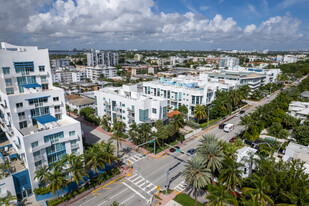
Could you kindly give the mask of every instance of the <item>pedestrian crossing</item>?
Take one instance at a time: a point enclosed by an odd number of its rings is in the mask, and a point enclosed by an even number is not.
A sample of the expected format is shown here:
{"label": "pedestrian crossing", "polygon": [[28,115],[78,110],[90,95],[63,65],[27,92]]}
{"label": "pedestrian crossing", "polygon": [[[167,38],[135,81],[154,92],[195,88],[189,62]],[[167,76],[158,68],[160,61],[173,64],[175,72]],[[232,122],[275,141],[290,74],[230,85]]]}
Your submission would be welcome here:
{"label": "pedestrian crossing", "polygon": [[129,166],[130,164],[130,166],[142,159],[146,157],[146,155],[142,155],[137,153],[134,155],[130,155],[126,154],[121,158],[124,163]]}
{"label": "pedestrian crossing", "polygon": [[149,195],[151,196],[156,192],[157,188],[157,186],[152,183],[136,173],[130,177],[126,178],[129,181],[139,188],[144,191]]}
{"label": "pedestrian crossing", "polygon": [[176,190],[181,193],[183,191],[186,189],[187,185],[184,180],[183,182],[182,180],[182,182],[175,186],[173,189]]}

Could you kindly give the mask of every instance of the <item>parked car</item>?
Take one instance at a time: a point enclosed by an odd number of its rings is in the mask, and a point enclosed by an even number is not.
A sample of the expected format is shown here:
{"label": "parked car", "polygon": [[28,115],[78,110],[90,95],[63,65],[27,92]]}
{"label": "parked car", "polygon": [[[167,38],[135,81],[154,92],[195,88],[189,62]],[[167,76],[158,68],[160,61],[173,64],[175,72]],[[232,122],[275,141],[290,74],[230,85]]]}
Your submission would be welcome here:
{"label": "parked car", "polygon": [[224,128],[226,124],[224,123],[223,123],[219,125],[219,129],[224,129]]}
{"label": "parked car", "polygon": [[194,155],[196,151],[195,149],[190,149],[187,151],[187,155],[190,156]]}
{"label": "parked car", "polygon": [[238,139],[236,137],[232,137],[229,141],[231,143],[233,143],[235,139]]}
{"label": "parked car", "polygon": [[[172,152],[172,153],[176,151],[176,149],[180,149],[179,146],[174,146],[174,147],[171,147],[169,151]],[[175,149],[175,148],[177,148]]]}
{"label": "parked car", "polygon": [[230,132],[233,130],[234,130],[234,124],[229,124],[231,123],[227,124],[224,126],[224,131],[229,133]]}
{"label": "parked car", "polygon": [[243,114],[245,113],[245,110],[242,110],[238,113]]}

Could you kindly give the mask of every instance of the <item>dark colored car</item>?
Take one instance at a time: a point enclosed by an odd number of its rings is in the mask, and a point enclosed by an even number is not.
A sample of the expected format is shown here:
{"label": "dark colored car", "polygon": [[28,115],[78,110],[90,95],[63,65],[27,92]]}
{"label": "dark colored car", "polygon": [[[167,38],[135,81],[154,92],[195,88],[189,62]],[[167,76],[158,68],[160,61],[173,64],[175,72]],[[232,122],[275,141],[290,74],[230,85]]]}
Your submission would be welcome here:
{"label": "dark colored car", "polygon": [[224,123],[223,123],[219,125],[219,129],[224,129],[224,128],[226,124]]}
{"label": "dark colored car", "polygon": [[[170,150],[169,150],[170,152],[175,152],[176,150],[175,148],[180,149],[179,146],[175,146],[170,148]],[[176,147],[174,148],[174,147]]]}
{"label": "dark colored car", "polygon": [[243,110],[242,110],[238,113],[243,114],[246,112]]}
{"label": "dark colored car", "polygon": [[188,157],[189,156],[193,156],[191,155],[195,154],[196,150],[194,149],[189,149],[187,152]]}
{"label": "dark colored car", "polygon": [[229,141],[231,143],[233,143],[235,139],[238,139],[236,137],[232,137]]}

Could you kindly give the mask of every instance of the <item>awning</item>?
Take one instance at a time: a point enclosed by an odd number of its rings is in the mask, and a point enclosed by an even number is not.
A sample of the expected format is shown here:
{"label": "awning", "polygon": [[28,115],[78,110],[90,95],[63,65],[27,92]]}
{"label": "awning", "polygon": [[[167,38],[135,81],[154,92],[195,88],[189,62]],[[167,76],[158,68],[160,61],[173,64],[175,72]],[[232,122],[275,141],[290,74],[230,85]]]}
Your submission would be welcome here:
{"label": "awning", "polygon": [[58,121],[58,119],[50,115],[46,115],[44,116],[34,117],[35,121],[36,120],[41,124],[46,124],[52,122]]}
{"label": "awning", "polygon": [[29,100],[27,101],[35,99],[46,98],[50,97],[50,95],[48,96],[43,96],[32,98],[26,99],[24,100]]}
{"label": "awning", "polygon": [[31,88],[41,87],[43,86],[37,83],[32,83],[34,84],[22,84],[23,87],[28,89]]}

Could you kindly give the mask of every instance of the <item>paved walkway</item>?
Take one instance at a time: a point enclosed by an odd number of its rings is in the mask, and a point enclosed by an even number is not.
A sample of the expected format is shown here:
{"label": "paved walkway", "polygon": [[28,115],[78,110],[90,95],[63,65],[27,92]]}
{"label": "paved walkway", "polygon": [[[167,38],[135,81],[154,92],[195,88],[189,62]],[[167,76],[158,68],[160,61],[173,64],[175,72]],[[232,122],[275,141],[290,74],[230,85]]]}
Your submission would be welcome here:
{"label": "paved walkway", "polygon": [[161,199],[157,205],[174,205],[178,206],[179,205],[178,203],[174,204],[170,204],[176,201],[172,201],[179,193],[177,191],[173,191],[172,193],[168,195],[163,195],[165,194],[161,193],[158,195]]}

